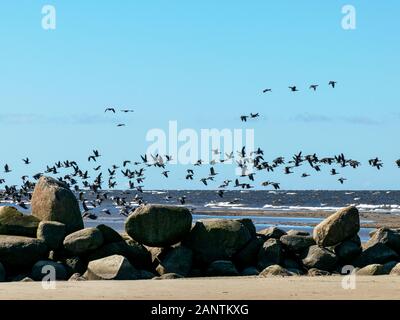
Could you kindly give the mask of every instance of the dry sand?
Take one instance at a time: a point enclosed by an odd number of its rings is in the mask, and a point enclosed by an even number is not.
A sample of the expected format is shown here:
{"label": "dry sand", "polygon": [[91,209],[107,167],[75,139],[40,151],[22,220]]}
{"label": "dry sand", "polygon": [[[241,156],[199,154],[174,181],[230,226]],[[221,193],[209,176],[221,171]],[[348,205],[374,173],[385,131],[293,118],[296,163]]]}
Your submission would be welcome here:
{"label": "dry sand", "polygon": [[342,276],[312,277],[282,277],[265,278],[248,277],[230,278],[207,278],[168,280],[122,281],[94,281],[72,282],[57,282],[56,289],[43,290],[40,282],[17,282],[0,284],[0,299],[68,299],[83,300],[92,299],[133,300],[141,299],[148,300],[168,300],[172,299],[183,300],[274,300],[297,300],[302,299],[323,300],[379,299],[400,299],[400,276],[357,276],[356,281],[356,289],[342,289]]}

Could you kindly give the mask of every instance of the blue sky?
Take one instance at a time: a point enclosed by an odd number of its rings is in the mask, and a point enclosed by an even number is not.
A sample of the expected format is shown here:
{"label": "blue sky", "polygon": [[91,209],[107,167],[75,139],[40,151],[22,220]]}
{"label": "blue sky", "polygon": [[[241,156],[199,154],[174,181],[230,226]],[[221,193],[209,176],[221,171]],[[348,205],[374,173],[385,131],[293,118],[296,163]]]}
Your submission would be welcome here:
{"label": "blue sky", "polygon": [[[312,172],[307,167],[288,177],[279,172],[270,175],[258,173],[258,183],[265,180],[280,181],[283,189],[398,189],[400,171],[393,162],[400,157],[397,140],[400,117],[398,98],[400,44],[398,40],[400,5],[397,1],[304,1],[296,3],[292,1],[147,1],[4,1],[0,4],[1,60],[0,128],[2,139],[0,166],[9,163],[14,171],[10,174],[0,173],[10,183],[18,183],[20,175],[35,173],[57,160],[74,159],[91,169],[86,160],[93,148],[101,149],[103,168],[126,159],[136,160],[147,148],[146,133],[153,128],[167,129],[169,120],[177,120],[179,129],[190,128],[198,131],[203,128],[254,128],[256,145],[265,149],[267,161],[281,155],[288,157],[299,151],[329,156],[343,151],[347,156],[361,161],[363,165],[359,170],[344,169],[340,174],[349,179],[343,187],[325,171],[305,179],[298,177],[304,172]],[[158,170],[148,173],[146,188],[202,188],[200,183],[187,184],[183,177],[186,167],[174,165],[170,179],[165,179]],[[44,4],[54,5],[57,13],[57,30],[46,31],[41,28],[41,9]],[[341,7],[346,4],[352,4],[357,10],[357,30],[343,30],[341,26]],[[106,106],[135,109],[133,114],[112,116],[103,112]],[[381,172],[367,166],[367,160],[380,155],[385,165]],[[260,112],[261,118],[243,125],[238,117],[251,112]],[[233,174],[233,167],[219,166],[220,178]],[[307,89],[310,83],[320,83],[320,88],[315,94]],[[291,94],[286,87],[293,84],[299,87],[299,93]],[[338,87],[334,90],[327,86],[328,80],[338,80]],[[33,160],[30,167],[24,166],[21,159],[28,156]],[[267,86],[274,90],[269,94],[260,93]],[[128,123],[126,128],[115,128],[118,122]]]}

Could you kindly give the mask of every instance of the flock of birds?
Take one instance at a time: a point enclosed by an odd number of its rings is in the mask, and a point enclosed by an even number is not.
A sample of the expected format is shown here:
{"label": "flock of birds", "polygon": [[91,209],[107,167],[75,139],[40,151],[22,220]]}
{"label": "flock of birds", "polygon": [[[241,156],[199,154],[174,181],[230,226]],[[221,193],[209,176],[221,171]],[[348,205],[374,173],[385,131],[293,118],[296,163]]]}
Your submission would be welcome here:
{"label": "flock of birds", "polygon": [[[96,220],[97,216],[92,210],[100,206],[104,200],[111,200],[118,209],[121,215],[128,216],[134,206],[145,204],[143,194],[146,172],[152,168],[158,170],[163,177],[169,178],[171,173],[168,169],[168,164],[172,159],[172,155],[141,155],[138,161],[125,160],[119,165],[113,165],[103,172],[98,159],[102,156],[98,150],[94,150],[87,158],[88,165],[94,164],[90,173],[75,161],[59,161],[46,167],[42,172],[34,174],[30,179],[27,175],[21,177],[22,181],[21,186],[8,185],[6,179],[0,177],[0,201],[10,201],[24,209],[29,209],[28,205],[37,180],[43,175],[50,175],[69,186],[71,190],[75,191],[84,211],[82,216]],[[294,174],[296,170],[305,166],[316,172],[322,171],[323,166],[329,166],[329,173],[333,176],[339,176],[336,180],[342,185],[347,179],[339,174],[339,169],[347,167],[355,169],[362,165],[359,161],[346,157],[343,153],[330,157],[319,157],[316,153],[305,155],[301,152],[293,156],[288,160],[280,156],[268,162],[264,157],[264,151],[260,148],[248,152],[245,146],[236,152],[224,153],[217,149],[212,150],[213,160],[208,161],[200,159],[180,178],[189,181],[196,180],[206,186],[213,186],[216,191],[216,196],[223,198],[226,190],[231,186],[237,189],[251,189],[255,187],[256,176],[261,176],[263,171],[267,173],[281,170],[286,175]],[[235,162],[241,173],[233,180],[221,178],[216,185],[217,177],[221,176],[217,171],[217,165],[228,161]],[[124,191],[122,196],[110,195],[110,190],[118,188],[117,174],[122,174],[129,189]],[[280,182],[266,180],[260,182],[260,186],[271,187],[276,190],[280,189]],[[369,160],[368,164],[379,171],[383,166],[382,160],[377,157]],[[250,115],[242,115],[240,118],[242,122],[259,117],[259,113],[250,113]],[[4,174],[8,175],[13,171],[9,164],[4,164]],[[174,200],[183,205],[187,202],[186,196],[181,196]],[[205,175],[198,172],[197,168],[209,165]],[[107,107],[104,112],[116,114],[116,108]],[[313,83],[308,89],[316,91],[319,85]],[[299,91],[297,86],[288,86],[291,92]],[[22,160],[25,165],[30,165],[31,161],[28,157]],[[337,81],[330,81],[328,85],[335,89]],[[121,113],[130,113],[135,111],[130,109],[121,109]],[[303,171],[300,176],[305,179],[311,174]],[[112,214],[108,208],[101,211],[106,214]],[[263,89],[263,93],[271,92],[272,88]],[[172,196],[166,196],[166,201],[173,201]],[[400,158],[395,163],[400,169]],[[119,123],[117,127],[122,127],[127,124]],[[234,199],[231,203],[237,203],[238,199]],[[133,198],[131,191],[135,192]]]}
{"label": "flock of birds", "polygon": [[[120,208],[120,214],[127,216],[133,208],[132,203],[137,206],[145,203],[143,196],[144,183],[146,178],[145,173],[152,168],[156,168],[165,178],[169,178],[168,164],[172,159],[171,155],[157,155],[141,155],[139,161],[124,160],[120,165],[112,165],[104,175],[101,164],[93,167],[94,178],[75,161],[59,161],[51,165],[47,165],[44,171],[33,175],[31,179],[26,175],[21,177],[22,183],[19,188],[15,185],[6,185],[6,178],[0,178],[0,188],[5,190],[0,191],[0,201],[11,201],[23,209],[29,209],[27,204],[30,200],[36,182],[43,174],[52,176],[68,185],[76,194],[81,203],[83,210],[83,216],[94,220],[98,216],[90,211],[101,205],[104,200],[111,200],[116,207]],[[296,169],[306,166],[316,172],[322,171],[323,166],[329,166],[329,174],[338,177],[340,168],[350,167],[356,169],[362,164],[358,161],[346,157],[343,153],[332,157],[325,157],[321,158],[315,154],[304,155],[300,152],[287,160],[283,157],[278,157],[269,162],[264,159],[264,151],[259,148],[248,153],[244,146],[235,156],[233,152],[224,154],[218,150],[212,150],[215,158],[208,163],[200,159],[180,178],[192,181],[197,180],[206,186],[214,185],[219,174],[216,169],[218,164],[230,160],[235,161],[238,168],[240,168],[241,173],[235,180],[223,179],[215,186],[217,196],[223,198],[227,188],[231,186],[238,189],[249,189],[254,188],[255,179],[262,171],[266,173],[281,170],[287,175],[294,174]],[[123,192],[124,196],[112,196],[108,198],[111,189],[117,189],[117,173],[121,174],[126,180],[129,189]],[[99,150],[94,150],[87,158],[88,164],[99,163],[100,154]],[[376,157],[367,161],[370,166],[379,170],[384,166],[382,160]],[[267,180],[261,182],[260,185],[266,187],[270,186],[276,190],[280,189],[280,183]],[[198,176],[195,168],[208,165],[207,174]],[[13,170],[7,163],[4,167],[4,175],[10,174]],[[184,205],[187,200],[184,195],[174,200]],[[25,165],[31,165],[30,158],[21,159]],[[342,184],[347,180],[340,176],[337,180]],[[300,177],[305,178],[309,177],[310,173],[302,173]],[[101,211],[106,214],[111,214],[108,208]],[[395,163],[400,169],[400,158]],[[170,196],[166,196],[166,201],[173,201]],[[89,192],[94,200],[86,198]],[[132,197],[132,189],[136,194]]]}

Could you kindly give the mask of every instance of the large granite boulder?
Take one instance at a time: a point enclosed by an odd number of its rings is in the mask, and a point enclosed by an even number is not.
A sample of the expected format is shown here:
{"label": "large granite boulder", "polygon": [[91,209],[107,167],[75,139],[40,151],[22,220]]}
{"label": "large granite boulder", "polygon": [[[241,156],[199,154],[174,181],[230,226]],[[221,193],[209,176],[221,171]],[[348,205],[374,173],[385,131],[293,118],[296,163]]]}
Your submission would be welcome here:
{"label": "large granite boulder", "polygon": [[258,255],[258,269],[262,270],[271,265],[279,265],[281,262],[283,258],[283,247],[280,241],[276,239],[272,238],[271,238],[266,241],[265,241],[263,245],[260,249]]}
{"label": "large granite boulder", "polygon": [[32,237],[36,237],[36,233],[39,223],[39,219],[31,215],[25,215],[20,212],[14,207],[4,206],[6,207],[0,207],[0,234],[7,235],[12,235]]}
{"label": "large granite boulder", "polygon": [[295,274],[284,268],[279,265],[270,265],[260,272],[259,276],[262,277],[280,276],[283,277],[288,276],[292,276]]}
{"label": "large granite boulder", "polygon": [[358,209],[355,207],[348,207],[338,211],[330,216],[324,220],[314,228],[313,236],[317,244],[324,247],[331,246],[338,244],[356,235],[360,229],[360,222]]}
{"label": "large granite boulder", "polygon": [[49,249],[58,249],[63,243],[66,233],[66,228],[65,224],[59,222],[53,221],[40,221],[37,231],[37,239],[41,239],[45,242]]}
{"label": "large granite boulder", "polygon": [[121,255],[127,258],[130,263],[137,269],[151,269],[152,264],[150,252],[142,245],[132,240],[126,240],[128,241],[112,242],[104,245],[91,252],[87,257],[88,261],[100,259],[108,256],[115,255]]}
{"label": "large granite boulder", "polygon": [[40,260],[33,265],[31,275],[33,280],[37,281],[41,281],[44,277],[55,275],[55,279],[50,279],[53,280],[67,280],[68,278],[68,274],[66,269],[64,265],[60,263],[52,261],[46,260]]}
{"label": "large granite boulder", "polygon": [[100,224],[95,227],[100,230],[103,236],[104,244],[123,241],[124,239],[121,235],[121,234],[116,231],[112,228],[108,226],[103,224]]}
{"label": "large granite boulder", "polygon": [[257,233],[256,228],[252,220],[253,219],[247,218],[236,219],[238,221],[244,225],[248,230],[250,233],[251,237],[256,237]]}
{"label": "large granite boulder", "polygon": [[6,272],[4,267],[2,263],[0,261],[0,282],[4,282],[6,279]]}
{"label": "large granite boulder", "polygon": [[273,226],[265,229],[263,229],[257,232],[260,235],[266,240],[271,239],[269,238],[279,239],[284,235],[286,235],[286,232],[283,230],[277,227]]}
{"label": "large granite boulder", "polygon": [[357,267],[363,267],[372,264],[384,264],[391,261],[399,261],[400,259],[399,255],[394,251],[384,244],[379,242],[369,246],[351,263]]}
{"label": "large granite boulder", "polygon": [[138,208],[127,218],[125,225],[125,229],[128,235],[133,239],[142,244],[154,247],[166,247],[180,242],[190,231],[192,224],[192,216],[190,212],[187,208],[170,206],[154,205],[146,205]]}
{"label": "large granite boulder", "polygon": [[80,230],[70,234],[65,238],[63,243],[65,248],[70,252],[75,255],[80,255],[94,250],[102,246],[103,242],[103,236],[100,230],[96,228],[86,228],[81,230]]}
{"label": "large granite boulder", "polygon": [[43,221],[57,221],[66,225],[66,232],[69,233],[79,230],[83,228],[83,222],[78,202],[73,192],[69,189],[67,185],[53,178],[42,176],[36,185],[33,193],[31,203],[32,211],[32,215]]}
{"label": "large granite boulder", "polygon": [[265,241],[262,237],[258,236],[258,237],[253,238],[241,249],[234,255],[233,260],[236,266],[241,269],[244,269],[248,267],[255,266],[257,265],[258,258],[258,254],[261,248]]}
{"label": "large granite boulder", "polygon": [[219,260],[211,263],[208,267],[205,273],[209,276],[221,277],[230,276],[238,276],[240,275],[234,264],[230,261],[223,260]]}
{"label": "large granite boulder", "polygon": [[313,245],[307,249],[302,260],[304,266],[309,269],[314,268],[323,270],[328,271],[333,271],[337,265],[338,260],[335,254],[325,248],[320,247],[317,245]]}
{"label": "large granite boulder", "polygon": [[355,273],[358,275],[365,275],[369,276],[376,275],[381,275],[385,274],[383,270],[384,269],[383,265],[379,264],[370,264],[372,265],[368,265],[360,269]]}
{"label": "large granite boulder", "polygon": [[393,267],[390,273],[390,275],[393,275],[400,276],[400,263],[397,263],[395,267]]}
{"label": "large granite boulder", "polygon": [[309,247],[313,245],[315,245],[315,243],[314,239],[310,236],[288,235],[283,235],[280,239],[281,242],[287,250],[295,253],[299,253],[303,251]]}
{"label": "large granite boulder", "polygon": [[242,248],[246,245],[251,238],[251,235],[249,231],[243,224],[236,220],[220,219],[206,219],[197,222],[183,243],[187,247],[193,250],[195,260],[200,264],[208,265],[212,262],[218,260],[229,260]]}
{"label": "large granite boulder", "polygon": [[29,268],[36,262],[46,257],[48,253],[48,249],[46,245],[43,240],[27,237],[16,236],[0,235],[0,260],[7,269],[21,269],[29,267]]}
{"label": "large granite boulder", "polygon": [[84,275],[85,278],[89,280],[134,280],[139,279],[139,273],[130,263],[126,258],[120,255],[113,255],[101,259],[90,261],[86,272]]}
{"label": "large granite boulder", "polygon": [[181,275],[185,277],[189,274],[192,266],[193,256],[192,250],[183,246],[177,246],[168,251],[165,256],[159,264],[156,269],[157,273],[161,275],[168,273],[176,273]]}
{"label": "large granite boulder", "polygon": [[388,228],[381,228],[375,231],[372,236],[369,240],[365,245],[365,248],[368,248],[378,243],[380,243],[384,244],[388,247],[400,254],[400,233],[395,231]]}
{"label": "large granite boulder", "polygon": [[338,245],[334,248],[335,253],[340,261],[340,262],[345,263],[345,264],[350,263],[361,254],[362,250],[361,244],[361,240],[357,234],[356,236],[344,241]]}

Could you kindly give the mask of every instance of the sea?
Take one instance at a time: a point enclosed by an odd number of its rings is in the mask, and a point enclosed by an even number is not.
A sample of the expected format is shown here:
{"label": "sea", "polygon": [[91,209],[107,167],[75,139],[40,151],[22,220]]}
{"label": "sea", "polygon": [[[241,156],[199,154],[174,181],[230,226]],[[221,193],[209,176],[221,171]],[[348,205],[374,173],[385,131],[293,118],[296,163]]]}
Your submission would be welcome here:
{"label": "sea", "polygon": [[[179,198],[185,197],[185,206],[192,210],[194,222],[201,219],[220,218],[232,219],[232,215],[241,215],[235,218],[251,218],[258,230],[272,226],[277,226],[285,230],[294,229],[303,231],[312,232],[313,227],[320,222],[321,218],[312,217],[310,213],[317,211],[324,211],[333,212],[345,206],[354,205],[361,211],[382,214],[398,215],[400,221],[400,191],[345,191],[313,190],[289,191],[279,190],[275,191],[257,190],[244,191],[234,190],[226,190],[221,198],[215,190],[146,190],[142,193],[130,190],[126,191],[108,191],[107,200],[103,201],[100,206],[95,207],[90,204],[91,200],[95,199],[94,194],[88,191],[84,192],[84,198],[89,201],[87,205],[93,213],[99,217],[95,220],[85,219],[85,226],[94,226],[100,224],[106,224],[119,231],[123,231],[126,217],[119,213],[121,208],[116,202],[116,198],[123,198],[133,209],[139,205],[134,200],[135,196],[141,197],[144,202],[156,204],[182,205]],[[360,233],[361,241],[366,241],[372,228],[361,228]],[[300,212],[295,216],[285,216],[284,212]],[[272,212],[283,212],[279,217],[267,215]],[[108,209],[112,215],[104,214],[102,209]],[[6,201],[0,201],[0,205],[11,204]],[[373,221],[362,220],[366,224]],[[23,210],[19,207],[19,210],[29,212],[29,210]]]}

